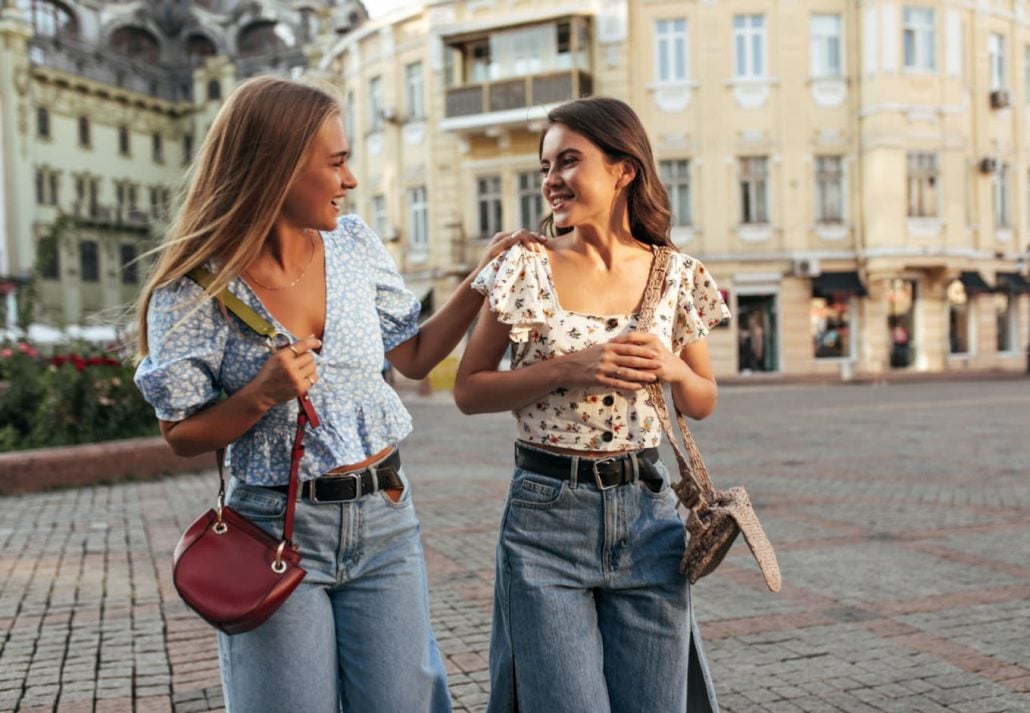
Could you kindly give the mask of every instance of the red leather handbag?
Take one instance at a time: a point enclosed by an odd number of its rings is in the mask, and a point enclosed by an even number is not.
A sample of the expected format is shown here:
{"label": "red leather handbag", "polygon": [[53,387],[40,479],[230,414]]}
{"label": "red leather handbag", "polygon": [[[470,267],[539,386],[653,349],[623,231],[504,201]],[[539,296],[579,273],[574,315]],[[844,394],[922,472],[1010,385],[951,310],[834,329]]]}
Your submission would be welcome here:
{"label": "red leather handbag", "polygon": [[[319,420],[308,396],[298,398],[300,407],[291,459],[289,487],[282,539],[276,539],[224,504],[225,483],[220,452],[218,458],[220,485],[216,506],[196,519],[180,538],[173,555],[173,582],[180,596],[189,607],[213,626],[229,634],[237,634],[252,630],[267,620],[285,601],[307,574],[300,564],[301,558],[292,540],[300,461],[304,454],[303,441],[306,425],[318,428]],[[267,339],[275,334],[275,329],[243,303],[225,294],[227,307],[249,326]],[[191,276],[203,285],[208,275]]]}

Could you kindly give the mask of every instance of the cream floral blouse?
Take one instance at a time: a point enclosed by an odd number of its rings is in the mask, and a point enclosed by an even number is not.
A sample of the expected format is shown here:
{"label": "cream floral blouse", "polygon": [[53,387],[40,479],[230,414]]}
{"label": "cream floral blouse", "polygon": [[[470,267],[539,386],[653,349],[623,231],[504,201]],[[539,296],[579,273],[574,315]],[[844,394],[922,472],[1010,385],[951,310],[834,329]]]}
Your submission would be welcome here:
{"label": "cream floral blouse", "polygon": [[[500,322],[511,325],[510,338],[513,343],[512,369],[588,348],[634,330],[639,315],[590,315],[564,310],[558,301],[546,252],[535,253],[517,244],[493,260],[477,277],[472,287],[485,295]],[[515,412],[520,441],[591,451],[617,451],[658,446],[661,436],[660,424],[645,391],[614,390],[609,387],[559,388]],[[729,317],[729,312],[713,279],[700,262],[680,252],[673,253],[653,328],[673,353],[679,353],[685,346],[704,337],[712,327]]]}

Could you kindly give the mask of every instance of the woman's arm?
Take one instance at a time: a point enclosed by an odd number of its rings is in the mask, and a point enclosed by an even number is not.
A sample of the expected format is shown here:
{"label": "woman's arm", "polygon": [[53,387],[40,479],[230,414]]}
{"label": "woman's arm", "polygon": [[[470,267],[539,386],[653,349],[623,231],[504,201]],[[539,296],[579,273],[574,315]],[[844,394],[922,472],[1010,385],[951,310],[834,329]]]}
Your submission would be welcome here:
{"label": "woman's arm", "polygon": [[675,405],[684,414],[699,421],[714,412],[717,401],[717,387],[711,365],[706,339],[699,339],[686,346],[678,356],[674,354],[662,344],[660,339],[653,333],[633,332],[612,340],[620,343],[647,346],[656,352],[661,365],[656,372],[659,380],[670,384]]}
{"label": "woman's arm", "polygon": [[543,236],[524,230],[500,233],[494,236],[483,255],[477,268],[461,283],[442,308],[422,325],[416,335],[388,352],[387,357],[392,365],[404,376],[414,379],[424,379],[433,367],[450,354],[467,331],[483,302],[483,296],[471,288],[472,283],[481,270],[495,257],[513,245],[520,242],[531,248],[544,241]]}
{"label": "woman's arm", "polygon": [[560,387],[604,385],[616,389],[637,390],[656,378],[654,372],[658,365],[654,351],[648,347],[610,342],[508,371],[498,371],[497,367],[509,343],[510,325],[500,323],[485,306],[459,365],[454,391],[455,402],[463,413],[470,414],[514,410],[529,404]]}
{"label": "woman's arm", "polygon": [[309,351],[321,345],[318,339],[311,337],[289,346],[284,347],[269,358],[255,378],[230,396],[179,421],[159,421],[161,433],[177,455],[188,457],[223,448],[247,432],[266,412],[279,403],[301,396],[317,381],[314,358]]}

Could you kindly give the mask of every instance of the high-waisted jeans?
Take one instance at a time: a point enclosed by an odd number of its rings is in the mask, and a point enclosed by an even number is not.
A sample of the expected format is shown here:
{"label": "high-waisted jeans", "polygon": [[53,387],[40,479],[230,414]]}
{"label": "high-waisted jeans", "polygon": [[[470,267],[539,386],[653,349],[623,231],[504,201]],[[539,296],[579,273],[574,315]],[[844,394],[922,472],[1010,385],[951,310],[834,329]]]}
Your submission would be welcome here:
{"label": "high-waisted jeans", "polygon": [[677,497],[669,486],[669,472],[662,463],[656,465],[664,477],[656,492],[641,481],[602,491],[592,482],[568,481],[516,468],[501,523],[497,554],[493,632],[490,653],[491,687],[489,713],[705,713],[719,710],[691,606],[689,582],[678,570],[685,544],[683,524],[677,512]]}
{"label": "high-waisted jeans", "polygon": [[[233,636],[218,634],[222,680],[228,713],[339,713],[423,713],[445,713],[451,709],[444,668],[430,625],[427,586],[419,525],[405,477],[405,492],[396,504],[382,491],[347,503],[314,504],[305,499],[297,503],[294,540],[299,546],[307,576],[280,609],[257,630]],[[278,538],[282,532],[287,495],[232,479],[226,504]]]}

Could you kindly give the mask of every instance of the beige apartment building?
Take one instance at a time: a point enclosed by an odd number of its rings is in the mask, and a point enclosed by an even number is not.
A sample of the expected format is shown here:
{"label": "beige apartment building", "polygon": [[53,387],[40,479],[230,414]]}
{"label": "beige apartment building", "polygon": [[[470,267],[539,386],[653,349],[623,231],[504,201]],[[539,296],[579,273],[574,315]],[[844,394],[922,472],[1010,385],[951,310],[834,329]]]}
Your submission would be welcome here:
{"label": "beige apartment building", "polygon": [[734,318],[711,335],[713,359],[720,373],[836,374],[1026,368],[1030,299],[1026,273],[1030,232],[1030,3],[1020,0],[677,0],[562,2],[527,0],[433,2],[369,22],[337,41],[320,66],[345,92],[359,187],[352,205],[388,241],[412,287],[427,299],[443,296],[473,265],[485,239],[498,230],[536,225],[542,214],[536,149],[546,107],[576,96],[609,95],[629,101],[648,128],[677,219],[672,238],[682,249],[704,260],[724,291]]}
{"label": "beige apartment building", "polygon": [[158,237],[185,170],[223,98],[240,79],[263,71],[326,78],[341,86],[360,186],[350,203],[382,236],[428,311],[472,268],[488,237],[500,229],[536,226],[543,214],[536,151],[547,107],[577,96],[610,95],[634,105],[648,128],[676,216],[672,237],[682,249],[704,260],[726,294],[734,318],[711,334],[712,357],[720,373],[836,374],[1026,368],[1030,307],[1027,262],[1030,257],[1030,3],[1022,0],[600,0],[587,1],[464,0],[415,3],[371,21],[360,2],[0,0],[0,287],[7,326],[19,309],[34,321],[58,326],[106,321],[135,295],[143,268],[132,261]]}

